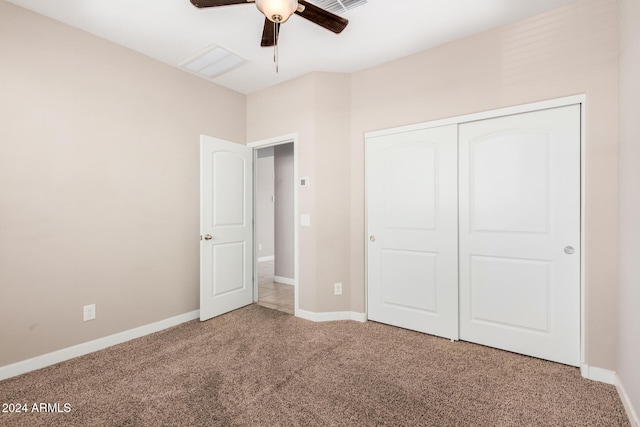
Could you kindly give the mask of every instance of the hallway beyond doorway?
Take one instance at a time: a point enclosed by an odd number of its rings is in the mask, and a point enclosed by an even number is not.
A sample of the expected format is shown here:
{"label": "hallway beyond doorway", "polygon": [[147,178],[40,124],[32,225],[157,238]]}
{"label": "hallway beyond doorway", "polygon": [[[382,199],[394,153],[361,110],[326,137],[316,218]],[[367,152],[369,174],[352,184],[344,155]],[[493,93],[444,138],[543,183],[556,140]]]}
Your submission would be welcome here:
{"label": "hallway beyond doorway", "polygon": [[258,282],[259,288],[258,293],[259,299],[257,304],[267,308],[273,309],[291,314],[294,314],[294,286],[280,283],[274,281],[275,262],[272,260],[266,261],[258,262]]}

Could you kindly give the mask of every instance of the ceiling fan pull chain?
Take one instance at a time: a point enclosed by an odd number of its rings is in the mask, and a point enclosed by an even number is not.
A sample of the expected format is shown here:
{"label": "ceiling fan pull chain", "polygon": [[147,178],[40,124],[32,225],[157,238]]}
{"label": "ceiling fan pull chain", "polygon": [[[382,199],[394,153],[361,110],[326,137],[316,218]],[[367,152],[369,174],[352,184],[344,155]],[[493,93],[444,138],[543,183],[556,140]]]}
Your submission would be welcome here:
{"label": "ceiling fan pull chain", "polygon": [[280,72],[279,71],[278,62],[278,23],[274,23],[274,41],[275,39],[274,48],[274,58],[276,73]]}

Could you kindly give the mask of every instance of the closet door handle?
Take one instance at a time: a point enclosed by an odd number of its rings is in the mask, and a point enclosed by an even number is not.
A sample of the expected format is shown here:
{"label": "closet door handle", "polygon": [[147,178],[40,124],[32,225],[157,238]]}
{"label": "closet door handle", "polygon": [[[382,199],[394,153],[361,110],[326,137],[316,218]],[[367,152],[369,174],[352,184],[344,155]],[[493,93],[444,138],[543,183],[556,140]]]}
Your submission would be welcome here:
{"label": "closet door handle", "polygon": [[213,236],[209,234],[205,234],[204,239],[207,240],[212,240],[213,238]]}

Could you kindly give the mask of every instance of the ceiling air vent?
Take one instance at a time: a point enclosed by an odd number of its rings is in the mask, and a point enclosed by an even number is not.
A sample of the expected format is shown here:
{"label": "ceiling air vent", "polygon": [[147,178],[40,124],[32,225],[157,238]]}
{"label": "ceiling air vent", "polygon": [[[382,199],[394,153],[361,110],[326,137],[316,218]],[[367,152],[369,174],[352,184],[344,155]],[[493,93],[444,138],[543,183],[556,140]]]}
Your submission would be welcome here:
{"label": "ceiling air vent", "polygon": [[328,11],[333,13],[338,14],[342,13],[359,6],[366,4],[368,2],[365,0],[307,0],[311,3]]}
{"label": "ceiling air vent", "polygon": [[180,67],[205,78],[212,79],[240,66],[248,62],[247,60],[228,50],[218,45],[214,45],[208,47],[200,52],[187,59],[179,64]]}

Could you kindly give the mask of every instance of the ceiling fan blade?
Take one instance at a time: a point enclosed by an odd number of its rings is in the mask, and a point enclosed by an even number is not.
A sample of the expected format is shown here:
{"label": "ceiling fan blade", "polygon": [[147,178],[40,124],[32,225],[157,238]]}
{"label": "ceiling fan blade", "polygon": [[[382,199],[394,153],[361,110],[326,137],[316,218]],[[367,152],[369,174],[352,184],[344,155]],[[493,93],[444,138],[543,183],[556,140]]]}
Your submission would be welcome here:
{"label": "ceiling fan blade", "polygon": [[253,2],[253,0],[190,0],[193,5],[199,8],[203,8],[223,6],[230,5],[248,3]]}
{"label": "ceiling fan blade", "polygon": [[275,23],[266,18],[265,19],[261,42],[261,47],[267,47],[274,46],[278,39],[280,28],[280,23]]}
{"label": "ceiling fan blade", "polygon": [[348,24],[348,20],[318,7],[304,0],[298,0],[298,3],[304,7],[303,12],[297,11],[295,13],[335,33],[341,33]]}

